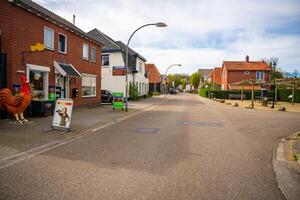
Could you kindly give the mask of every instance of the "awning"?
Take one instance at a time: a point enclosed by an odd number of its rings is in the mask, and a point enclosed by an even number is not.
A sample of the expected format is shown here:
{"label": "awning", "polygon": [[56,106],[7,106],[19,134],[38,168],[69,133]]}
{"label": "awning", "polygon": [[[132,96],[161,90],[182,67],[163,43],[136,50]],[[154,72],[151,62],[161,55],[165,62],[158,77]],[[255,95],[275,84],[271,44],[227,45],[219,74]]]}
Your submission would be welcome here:
{"label": "awning", "polygon": [[57,71],[63,76],[65,77],[66,76],[77,77],[81,77],[81,75],[72,64],[68,64],[54,61],[54,66]]}

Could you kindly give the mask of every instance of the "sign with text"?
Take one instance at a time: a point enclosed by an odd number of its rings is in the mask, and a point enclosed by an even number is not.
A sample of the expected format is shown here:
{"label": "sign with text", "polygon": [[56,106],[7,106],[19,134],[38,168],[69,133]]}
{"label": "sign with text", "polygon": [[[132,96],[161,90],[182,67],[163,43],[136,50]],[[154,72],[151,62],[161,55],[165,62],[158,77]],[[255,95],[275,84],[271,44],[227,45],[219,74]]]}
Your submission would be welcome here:
{"label": "sign with text", "polygon": [[71,120],[73,107],[73,100],[71,99],[66,99],[60,98],[56,100],[56,103],[53,118],[52,127],[55,128],[70,129]]}
{"label": "sign with text", "polygon": [[125,76],[126,74],[126,66],[113,66],[113,76]]}

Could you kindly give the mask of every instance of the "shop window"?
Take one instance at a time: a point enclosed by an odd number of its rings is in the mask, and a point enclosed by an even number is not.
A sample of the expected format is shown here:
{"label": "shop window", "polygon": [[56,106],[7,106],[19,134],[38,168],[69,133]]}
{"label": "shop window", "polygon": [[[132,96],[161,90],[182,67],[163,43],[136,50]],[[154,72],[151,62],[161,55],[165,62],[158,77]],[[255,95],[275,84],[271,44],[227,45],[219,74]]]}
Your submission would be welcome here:
{"label": "shop window", "polygon": [[82,78],[82,96],[85,97],[95,97],[96,95],[96,76],[87,75],[83,75]]}
{"label": "shop window", "polygon": [[91,47],[91,62],[96,62],[96,48],[95,47]]}
{"label": "shop window", "polygon": [[43,99],[45,98],[44,89],[44,79],[43,72],[34,71],[30,71],[29,77],[30,79],[30,83],[33,84],[34,88],[34,94],[33,99]]}
{"label": "shop window", "polygon": [[64,35],[60,33],[58,35],[58,51],[62,53],[67,53],[67,39],[66,35]]}
{"label": "shop window", "polygon": [[54,48],[54,30],[47,27],[44,27],[44,44],[46,48],[53,50]]}
{"label": "shop window", "polygon": [[109,66],[109,54],[102,54],[102,66]]}
{"label": "shop window", "polygon": [[83,58],[84,60],[88,60],[89,56],[89,45],[87,44],[83,44]]}

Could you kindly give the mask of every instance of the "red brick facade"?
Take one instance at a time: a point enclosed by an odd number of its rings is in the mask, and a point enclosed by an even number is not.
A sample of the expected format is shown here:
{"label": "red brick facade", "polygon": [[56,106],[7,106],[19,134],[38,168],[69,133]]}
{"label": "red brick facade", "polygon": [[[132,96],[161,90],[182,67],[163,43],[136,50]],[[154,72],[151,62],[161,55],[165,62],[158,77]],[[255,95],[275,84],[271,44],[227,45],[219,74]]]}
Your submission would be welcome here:
{"label": "red brick facade", "polygon": [[[96,97],[82,97],[82,82],[81,78],[70,78],[69,85],[70,97],[72,97],[72,88],[79,88],[79,96],[74,99],[74,106],[80,105],[95,104],[100,102],[101,78],[101,46],[94,41],[74,33],[67,29],[45,19],[13,3],[10,3],[6,0],[0,0],[0,14],[1,46],[1,53],[7,54],[7,86],[12,90],[13,84],[20,83],[20,71],[26,72],[26,64],[31,64],[49,67],[50,68],[49,77],[49,86],[55,86],[56,82],[55,69],[53,65],[54,61],[72,64],[81,74],[90,74],[96,76]],[[34,52],[27,56],[23,66],[22,65],[22,51],[29,51],[31,45],[38,43],[44,43],[44,26],[54,30],[54,50],[47,50],[39,52]],[[83,43],[88,44],[89,46],[89,59],[91,55],[91,47],[96,47],[96,62],[92,62],[89,60],[83,60]],[[67,36],[67,53],[65,54],[58,52],[58,34],[61,33]]]}

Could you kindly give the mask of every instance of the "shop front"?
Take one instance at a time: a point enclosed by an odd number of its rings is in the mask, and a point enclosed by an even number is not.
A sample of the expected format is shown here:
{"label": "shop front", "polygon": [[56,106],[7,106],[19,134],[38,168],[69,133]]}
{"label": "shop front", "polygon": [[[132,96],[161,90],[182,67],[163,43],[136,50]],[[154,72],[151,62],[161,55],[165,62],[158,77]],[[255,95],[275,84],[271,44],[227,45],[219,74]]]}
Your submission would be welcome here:
{"label": "shop front", "polygon": [[30,107],[29,113],[36,116],[42,116],[53,115],[55,104],[56,98],[71,98],[70,91],[70,83],[72,79],[77,78],[82,76],[71,64],[67,64],[54,61],[54,73],[55,81],[50,81],[50,77],[51,69],[50,67],[31,64],[26,64],[26,71],[27,77],[32,87],[32,99]]}

